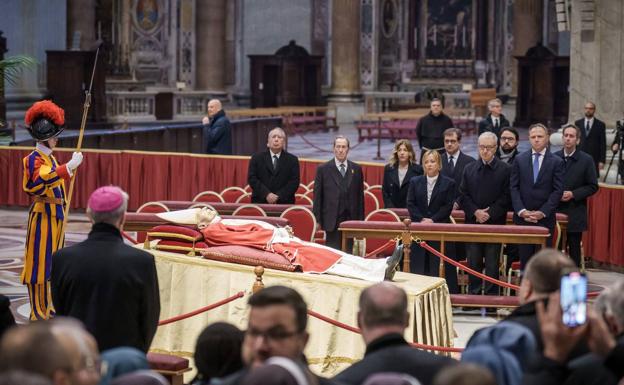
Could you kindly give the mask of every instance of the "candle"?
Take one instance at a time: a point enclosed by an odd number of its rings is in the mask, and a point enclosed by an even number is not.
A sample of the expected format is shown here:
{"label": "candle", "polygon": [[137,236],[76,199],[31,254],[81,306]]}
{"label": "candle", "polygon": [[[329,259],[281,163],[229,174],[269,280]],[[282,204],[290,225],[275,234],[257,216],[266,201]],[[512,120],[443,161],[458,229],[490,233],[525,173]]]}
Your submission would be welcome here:
{"label": "candle", "polygon": [[436,45],[437,45],[436,42],[436,26],[434,23],[433,30],[433,44]]}

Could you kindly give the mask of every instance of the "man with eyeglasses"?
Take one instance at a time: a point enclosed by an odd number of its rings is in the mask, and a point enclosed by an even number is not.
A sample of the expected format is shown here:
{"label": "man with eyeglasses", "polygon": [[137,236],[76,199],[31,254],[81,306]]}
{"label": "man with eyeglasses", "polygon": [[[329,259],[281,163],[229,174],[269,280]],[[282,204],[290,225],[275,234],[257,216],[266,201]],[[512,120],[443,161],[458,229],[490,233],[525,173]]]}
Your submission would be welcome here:
{"label": "man with eyeglasses", "polygon": [[265,288],[252,295],[248,302],[250,308],[248,324],[243,343],[242,352],[245,368],[224,379],[222,385],[240,384],[247,373],[252,369],[260,366],[272,357],[284,357],[292,360],[304,370],[308,378],[315,378],[318,384],[333,384],[327,379],[315,376],[309,369],[303,353],[309,339],[309,334],[307,330],[307,305],[301,295],[293,289],[279,285]]}
{"label": "man with eyeglasses", "polygon": [[500,134],[502,128],[510,126],[510,123],[502,113],[502,100],[496,98],[489,101],[488,103],[489,115],[479,123],[478,131],[479,135],[485,132],[492,132],[498,137]]}
{"label": "man with eyeglasses", "polygon": [[[493,132],[483,132],[478,139],[479,160],[466,166],[460,185],[460,204],[465,214],[465,224],[492,224],[505,225],[507,213],[510,204],[510,194],[509,187],[511,167],[495,157],[497,138]],[[501,244],[489,243],[468,243],[466,247],[469,267],[479,272],[483,270],[484,260],[486,275],[493,278],[498,279],[498,266]],[[471,294],[481,294],[482,288],[486,295],[498,295],[498,286],[488,282],[483,287],[482,280],[471,275],[469,279],[469,289]]]}
{"label": "man with eyeglasses", "polygon": [[[461,145],[462,133],[460,129],[456,128],[449,128],[444,131],[444,152],[441,157],[442,161],[442,167],[441,174],[454,180],[456,187],[460,185],[462,177],[465,167],[476,160],[472,157],[461,152]],[[445,269],[448,288],[451,294],[459,293],[459,288],[457,282],[457,271],[455,266],[445,262]],[[447,242],[445,247],[446,255],[453,259],[458,260],[466,254],[464,243]],[[456,210],[460,208],[459,201],[459,191],[457,188],[453,209]]]}
{"label": "man with eyeglasses", "polygon": [[593,158],[598,176],[599,175],[599,171],[603,169],[606,159],[606,127],[604,122],[596,118],[595,119],[596,105],[592,102],[587,102],[584,106],[584,117],[574,122],[575,125],[581,130],[580,141],[578,149],[587,153]]}
{"label": "man with eyeglasses", "polygon": [[499,146],[496,153],[496,157],[502,161],[506,163],[511,165],[515,158],[518,153],[519,137],[519,133],[515,128],[511,127],[505,127],[501,129],[499,136]]}

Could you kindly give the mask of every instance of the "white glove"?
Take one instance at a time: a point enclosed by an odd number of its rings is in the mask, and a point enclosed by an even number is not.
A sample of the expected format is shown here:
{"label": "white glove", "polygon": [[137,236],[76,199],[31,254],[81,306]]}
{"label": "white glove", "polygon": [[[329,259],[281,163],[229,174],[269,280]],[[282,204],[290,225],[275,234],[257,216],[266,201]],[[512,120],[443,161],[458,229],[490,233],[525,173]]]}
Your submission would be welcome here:
{"label": "white glove", "polygon": [[83,156],[81,152],[74,152],[71,159],[67,164],[67,166],[70,170],[74,170],[81,164],[83,160]]}

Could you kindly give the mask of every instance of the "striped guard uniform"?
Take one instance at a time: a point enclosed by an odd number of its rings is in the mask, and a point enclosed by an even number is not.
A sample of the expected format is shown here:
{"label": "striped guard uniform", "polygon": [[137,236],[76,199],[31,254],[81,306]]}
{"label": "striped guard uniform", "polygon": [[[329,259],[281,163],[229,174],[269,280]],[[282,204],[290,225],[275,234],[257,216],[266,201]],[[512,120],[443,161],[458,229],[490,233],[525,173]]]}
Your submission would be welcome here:
{"label": "striped guard uniform", "polygon": [[23,283],[27,285],[29,294],[31,309],[30,320],[48,319],[54,312],[50,291],[50,280],[52,255],[55,251],[63,246],[64,237],[61,229],[64,215],[65,197],[65,189],[64,180],[69,179],[70,175],[66,165],[60,165],[52,155],[52,151],[38,142],[36,149],[23,159],[24,172],[23,177],[23,190],[35,198],[30,208],[25,248],[24,266],[21,277]]}

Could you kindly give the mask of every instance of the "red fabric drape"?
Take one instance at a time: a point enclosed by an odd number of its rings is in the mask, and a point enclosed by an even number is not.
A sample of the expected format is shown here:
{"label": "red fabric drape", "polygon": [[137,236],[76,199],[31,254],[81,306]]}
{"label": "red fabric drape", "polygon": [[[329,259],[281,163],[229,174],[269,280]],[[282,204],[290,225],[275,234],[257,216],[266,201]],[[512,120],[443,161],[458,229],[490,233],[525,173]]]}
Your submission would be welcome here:
{"label": "red fabric drape", "polygon": [[[85,208],[89,195],[98,187],[111,184],[118,185],[130,194],[129,210],[134,210],[146,202],[156,200],[191,200],[197,193],[208,190],[220,191],[229,186],[245,186],[247,182],[247,172],[249,157],[127,151],[85,150],[84,164],[79,168],[71,208]],[[583,237],[585,254],[600,262],[624,267],[624,238],[622,234],[624,227],[624,188],[617,186],[601,185],[598,193],[589,199],[588,209],[589,229]],[[22,158],[29,154],[32,149],[23,147],[0,147],[0,206],[30,206],[31,198],[22,191]],[[383,164],[361,163],[366,183],[373,185],[383,183]],[[300,159],[301,182],[307,184],[314,179],[318,165],[325,161]],[[54,154],[62,164],[70,159],[71,150],[57,149]]]}

